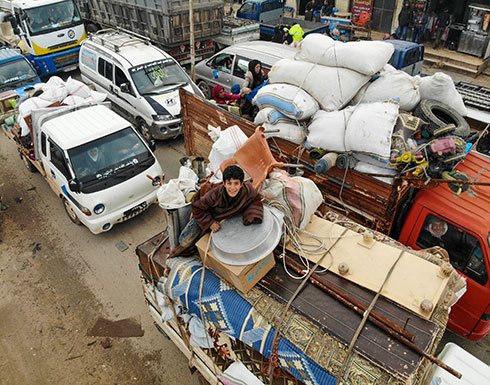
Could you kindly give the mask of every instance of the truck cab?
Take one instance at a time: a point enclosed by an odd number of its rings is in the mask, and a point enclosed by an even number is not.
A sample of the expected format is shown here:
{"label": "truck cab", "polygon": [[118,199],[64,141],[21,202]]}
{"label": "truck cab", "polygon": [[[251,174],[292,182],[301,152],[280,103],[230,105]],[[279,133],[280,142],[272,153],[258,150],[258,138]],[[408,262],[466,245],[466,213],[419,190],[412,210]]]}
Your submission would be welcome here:
{"label": "truck cab", "polygon": [[[474,341],[481,339],[490,331],[490,282],[489,278],[490,266],[490,192],[488,186],[472,186],[465,192],[458,195],[458,186],[442,184],[435,188],[420,191],[415,197],[414,201],[407,215],[399,238],[400,242],[415,249],[423,249],[435,246],[443,247],[448,253],[451,263],[458,272],[466,278],[467,290],[459,301],[452,308],[448,325],[451,330]],[[456,169],[465,173],[472,181],[490,182],[488,174],[481,171],[490,168],[489,158],[472,151]]]}
{"label": "truck cab", "polygon": [[0,48],[0,93],[5,91],[12,90],[19,96],[24,94],[24,90],[31,87],[35,84],[40,82],[40,78],[33,67],[25,57],[16,50],[8,47]]}
{"label": "truck cab", "polygon": [[260,22],[266,22],[280,18],[283,16],[284,8],[284,2],[281,0],[248,0],[243,3],[241,7],[237,10],[236,17],[248,19],[253,20]]}
{"label": "truck cab", "polygon": [[[84,105],[69,107],[52,107],[32,111],[35,161],[42,163],[41,169],[51,188],[63,201],[66,211],[72,222],[78,224],[83,223],[92,233],[96,234],[110,230],[115,224],[125,221],[142,212],[157,200],[156,193],[163,174],[162,169],[148,145],[132,127],[129,122],[104,105]],[[156,180],[150,181],[148,174]]]}
{"label": "truck cab", "polygon": [[424,53],[424,45],[412,42],[401,40],[386,40],[386,42],[391,44],[394,46],[395,50],[389,62],[395,69],[401,70],[412,76],[418,75],[422,72]]}
{"label": "truck cab", "polygon": [[10,13],[10,23],[14,33],[22,41],[19,45],[25,52],[28,59],[41,75],[47,75],[62,71],[68,71],[76,68],[80,44],[86,37],[84,26],[77,6],[74,0],[40,0],[27,2],[23,0],[0,0],[0,10]]}

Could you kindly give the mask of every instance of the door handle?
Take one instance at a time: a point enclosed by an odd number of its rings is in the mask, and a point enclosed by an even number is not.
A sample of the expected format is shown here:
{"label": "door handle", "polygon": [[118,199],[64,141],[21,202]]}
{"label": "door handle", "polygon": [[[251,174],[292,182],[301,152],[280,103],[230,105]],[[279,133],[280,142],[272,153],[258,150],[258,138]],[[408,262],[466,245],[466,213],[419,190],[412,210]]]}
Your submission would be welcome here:
{"label": "door handle", "polygon": [[56,177],[55,173],[51,170],[50,169],[51,177],[52,175],[53,179],[56,179]]}

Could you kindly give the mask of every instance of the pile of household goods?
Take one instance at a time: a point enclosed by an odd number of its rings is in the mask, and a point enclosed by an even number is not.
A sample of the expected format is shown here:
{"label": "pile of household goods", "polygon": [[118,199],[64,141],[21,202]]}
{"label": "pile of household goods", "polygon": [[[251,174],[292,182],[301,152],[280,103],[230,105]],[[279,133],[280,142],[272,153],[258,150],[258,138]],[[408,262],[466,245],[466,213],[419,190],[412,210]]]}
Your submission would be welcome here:
{"label": "pile of household goods", "polygon": [[[269,136],[280,137],[299,145],[305,145],[314,161],[331,152],[318,166],[317,172],[322,172],[335,165],[340,168],[352,168],[360,172],[387,175],[382,180],[388,183],[394,182],[391,176],[409,172],[429,178],[442,178],[444,172],[450,172],[465,156],[470,129],[463,116],[467,115],[463,100],[450,77],[442,73],[427,77],[411,76],[387,64],[394,52],[394,46],[383,41],[366,41],[342,43],[320,34],[310,34],[298,45],[295,59],[282,59],[274,65],[269,74],[270,83],[259,90],[253,101],[260,109],[253,124],[265,126]],[[445,116],[443,121],[437,116]]]}
{"label": "pile of household goods", "polygon": [[5,122],[7,126],[11,127],[17,122],[20,127],[20,137],[28,137],[30,134],[30,130],[26,122],[25,118],[31,115],[32,110],[43,108],[55,105],[75,105],[93,102],[98,103],[104,101],[107,95],[93,90],[83,83],[70,77],[66,82],[57,76],[53,76],[45,83],[39,83],[34,85],[34,90],[24,95],[16,101],[15,107],[18,112],[16,118],[7,119]]}
{"label": "pile of household goods", "polygon": [[[210,126],[210,134],[215,140],[209,158],[207,173],[218,183],[224,166],[236,162],[252,177],[253,183],[261,192],[267,210],[277,211],[284,224],[282,242],[279,246],[277,237],[264,253],[274,249],[273,255],[247,266],[239,266],[216,257],[208,234],[197,242],[199,256],[179,257],[166,260],[164,269],[157,269],[152,253],[140,256],[140,263],[148,267],[143,271],[146,295],[159,321],[186,342],[177,345],[189,356],[218,355],[220,365],[208,365],[206,369],[227,384],[268,384],[273,377],[285,384],[334,384],[337,377],[343,384],[424,384],[430,371],[432,356],[444,332],[451,307],[465,292],[465,281],[453,268],[443,253],[414,252],[386,237],[339,217],[328,219],[315,215],[323,197],[314,182],[307,178],[289,176],[272,157],[264,135],[262,126],[248,139],[236,125],[222,131]],[[162,187],[162,191],[173,195],[159,194],[160,205],[168,210],[187,206],[189,192],[194,188],[198,178],[188,161],[182,166],[179,178]],[[254,225],[226,232],[226,225],[231,219],[224,222],[219,232],[229,245],[242,244],[249,246],[237,258],[255,250],[267,231],[254,231]],[[239,361],[245,365],[235,372],[223,370]],[[258,163],[267,171],[274,166],[271,172],[259,173]],[[146,243],[159,244],[154,239]],[[248,354],[242,355],[245,345]]]}

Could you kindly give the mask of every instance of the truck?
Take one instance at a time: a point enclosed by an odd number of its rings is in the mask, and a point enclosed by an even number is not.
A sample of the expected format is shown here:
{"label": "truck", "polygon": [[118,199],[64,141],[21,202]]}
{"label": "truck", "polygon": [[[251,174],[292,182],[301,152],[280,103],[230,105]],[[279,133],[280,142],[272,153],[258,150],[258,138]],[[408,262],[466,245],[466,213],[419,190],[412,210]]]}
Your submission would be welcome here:
{"label": "truck", "polygon": [[156,195],[158,186],[163,177],[163,171],[149,146],[127,121],[111,110],[108,103],[102,104],[89,103],[71,106],[62,106],[57,102],[46,108],[34,109],[30,115],[24,118],[31,132],[26,136],[21,136],[22,132],[18,123],[11,126],[3,125],[3,131],[16,145],[21,159],[30,172],[38,171],[61,201],[70,220],[77,225],[84,224],[94,235],[108,231],[116,224],[128,220],[144,211],[157,200]]}
{"label": "truck", "polygon": [[[466,192],[460,193],[461,185],[447,183],[443,180],[433,180],[426,185],[425,180],[413,177],[398,177],[391,186],[369,175],[350,170],[346,171],[333,167],[325,174],[315,174],[314,161],[310,159],[308,151],[302,151],[297,145],[277,137],[268,143],[274,155],[286,164],[299,163],[304,165],[304,176],[314,181],[322,193],[325,203],[322,210],[333,210],[344,214],[351,220],[381,233],[389,235],[407,246],[417,249],[429,247],[423,238],[429,221],[435,217],[443,220],[453,240],[447,246],[451,262],[460,274],[466,277],[468,290],[450,312],[449,328],[457,333],[474,341],[481,340],[490,330],[490,217],[488,213],[490,209],[490,177],[487,171],[490,167],[490,157],[471,150],[457,169],[465,173],[474,185],[466,188]],[[192,94],[181,90],[182,111],[186,153],[190,156],[207,157],[213,144],[206,132],[208,125],[226,127],[237,125],[249,137],[256,129],[252,122],[239,118]]]}
{"label": "truck", "polygon": [[0,0],[0,10],[8,14],[3,19],[0,38],[5,45],[21,48],[25,56],[36,69],[41,76],[53,74],[62,71],[69,71],[76,68],[78,61],[78,55],[80,44],[86,37],[85,29],[77,6],[74,0],[37,0],[33,1],[15,0]]}
{"label": "truck", "polygon": [[[190,64],[190,50],[189,41],[190,35],[189,12],[189,0],[174,1],[170,0],[154,0],[150,1],[138,0],[125,1],[121,0],[103,0],[99,1],[83,0],[77,0],[80,5],[81,14],[89,32],[94,32],[103,28],[121,28],[148,38],[153,44],[170,54],[182,65]],[[215,48],[213,37],[219,35],[222,29],[223,23],[224,8],[222,0],[214,0],[212,1],[194,1],[194,14],[195,58],[196,62],[214,54]]]}

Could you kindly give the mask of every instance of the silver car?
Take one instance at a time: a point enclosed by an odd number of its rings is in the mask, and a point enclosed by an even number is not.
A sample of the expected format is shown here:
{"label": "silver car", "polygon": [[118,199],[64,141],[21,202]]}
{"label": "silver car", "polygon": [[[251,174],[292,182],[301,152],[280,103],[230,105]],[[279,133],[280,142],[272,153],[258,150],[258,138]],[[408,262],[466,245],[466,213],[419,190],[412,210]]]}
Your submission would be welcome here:
{"label": "silver car", "polygon": [[293,47],[277,43],[262,41],[253,41],[242,43],[225,48],[207,60],[202,61],[197,64],[195,69],[196,75],[196,84],[208,100],[212,97],[212,90],[215,85],[219,85],[223,86],[226,92],[231,93],[231,89],[234,84],[238,84],[241,87],[248,69],[248,65],[251,60],[260,60],[266,73],[278,61],[283,58],[294,58],[296,50]]}

